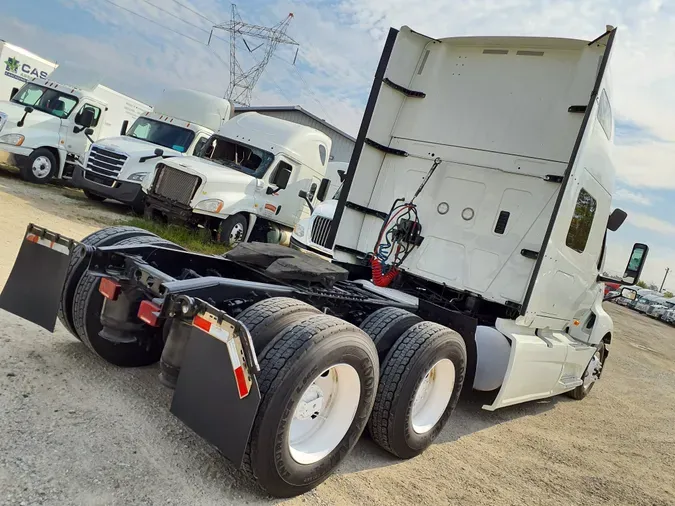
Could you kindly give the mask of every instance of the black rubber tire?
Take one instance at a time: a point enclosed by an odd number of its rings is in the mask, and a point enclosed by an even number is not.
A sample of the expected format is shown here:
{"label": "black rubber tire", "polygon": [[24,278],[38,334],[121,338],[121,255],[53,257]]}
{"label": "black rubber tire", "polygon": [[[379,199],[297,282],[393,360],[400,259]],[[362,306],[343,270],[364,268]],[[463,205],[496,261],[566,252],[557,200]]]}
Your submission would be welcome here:
{"label": "black rubber tire", "polygon": [[[220,222],[217,233],[217,241],[227,247],[231,248],[244,241],[246,237],[248,228],[248,222],[244,216],[240,214],[236,214],[228,217]],[[232,241],[230,238],[232,231],[236,225],[241,225],[243,228],[243,232],[241,235],[241,239],[237,241]]]}
{"label": "black rubber tire", "polygon": [[[307,492],[325,480],[353,448],[364,429],[374,401],[379,370],[376,350],[370,338],[356,327],[340,319],[326,315],[319,315],[293,325],[277,336],[267,347],[260,358],[261,372],[258,378],[261,400],[244,461],[244,468],[255,477],[260,485],[270,494],[277,497],[291,497]],[[302,465],[293,460],[288,449],[289,426],[295,408],[305,390],[319,373],[337,363],[347,363],[356,369],[361,379],[361,395],[354,419],[346,434],[334,450],[323,459],[314,464]]]}
{"label": "black rubber tire", "polygon": [[[422,453],[440,433],[450,417],[459,399],[466,371],[467,355],[465,344],[461,336],[455,331],[436,323],[425,321],[413,326],[399,338],[390,351],[382,365],[380,379],[376,399],[368,425],[369,432],[373,440],[384,449],[400,458],[412,458]],[[455,381],[453,393],[447,407],[439,420],[430,430],[423,434],[419,434],[414,431],[410,420],[415,393],[427,372],[441,358],[449,358],[455,366]]]}
{"label": "black rubber tire", "polygon": [[[76,337],[80,339],[75,330],[72,318],[72,307],[74,292],[87,266],[83,264],[82,260],[84,253],[84,248],[78,247],[72,252],[63,287],[58,314],[58,318],[67,330]],[[108,246],[130,237],[145,236],[157,237],[156,235],[143,229],[129,226],[115,226],[99,230],[85,237],[80,243],[91,246]]]}
{"label": "black rubber tire", "polygon": [[386,307],[377,310],[370,315],[361,323],[360,328],[372,338],[376,346],[380,360],[382,362],[393,345],[401,336],[405,332],[414,325],[423,321],[420,317],[404,309],[393,307]]}
{"label": "black rubber tire", "polygon": [[[566,392],[567,396],[568,396],[576,400],[583,400],[591,391],[593,387],[598,380],[592,382],[586,390],[583,384],[570,391]],[[604,367],[607,356],[605,344],[606,343],[602,342],[597,346],[600,351],[601,359],[602,366]],[[585,370],[584,375],[585,377],[586,372]]]}
{"label": "black rubber tire", "polygon": [[[57,160],[53,153],[48,148],[37,148],[29,156],[27,161],[20,167],[20,176],[26,181],[38,184],[45,184],[51,181],[53,177],[57,174],[59,169]],[[43,178],[39,178],[34,175],[32,171],[32,166],[35,160],[42,156],[46,157],[49,161],[51,165],[51,169],[47,176]]]}
{"label": "black rubber tire", "polygon": [[107,197],[100,195],[90,191],[91,190],[84,189],[83,192],[87,198],[93,201],[98,202],[103,202]]}
{"label": "black rubber tire", "polygon": [[[164,343],[163,339],[159,338],[151,341],[149,345],[145,348],[136,343],[113,343],[99,336],[102,326],[100,322],[100,316],[104,299],[98,290],[100,278],[86,272],[81,278],[74,293],[73,304],[73,320],[75,331],[84,344],[93,352],[104,360],[114,365],[122,367],[134,367],[150,365],[159,361]],[[154,236],[136,236],[114,243],[118,246],[139,244],[155,244],[165,246],[173,245],[177,247],[174,243]]]}
{"label": "black rubber tire", "polygon": [[293,324],[321,313],[317,308],[296,299],[281,297],[275,297],[255,303],[238,315],[237,319],[245,325],[251,334],[256,353],[260,354],[274,337]]}

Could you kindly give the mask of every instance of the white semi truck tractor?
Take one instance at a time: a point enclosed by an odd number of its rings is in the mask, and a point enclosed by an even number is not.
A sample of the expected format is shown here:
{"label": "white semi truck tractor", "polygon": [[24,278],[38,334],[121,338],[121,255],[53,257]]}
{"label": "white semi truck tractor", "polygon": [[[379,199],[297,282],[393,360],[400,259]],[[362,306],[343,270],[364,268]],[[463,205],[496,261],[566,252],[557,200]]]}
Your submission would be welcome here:
{"label": "white semi truck tractor", "polygon": [[151,113],[147,112],[136,119],[131,126],[125,125],[119,136],[105,138],[92,144],[83,160],[74,170],[72,184],[82,189],[90,199],[100,201],[110,198],[129,205],[138,212],[143,212],[145,196],[141,184],[147,178],[152,178],[157,160],[198,154],[215,131],[233,116],[234,107],[230,101],[204,93],[187,89],[173,89],[164,91]]}
{"label": "white semi truck tractor", "polygon": [[[170,411],[237,465],[243,465],[271,495],[292,496],[306,492],[328,478],[366,429],[376,444],[404,460],[421,454],[451,420],[461,392],[491,391],[487,411],[564,393],[583,400],[601,376],[614,335],[612,320],[602,307],[607,234],[619,228],[627,213],[609,209],[614,188],[612,96],[609,63],[616,31],[611,28],[594,40],[520,37],[470,37],[434,39],[405,28],[389,31],[330,230],[332,263],[274,244],[242,243],[222,257],[190,253],[143,230],[121,226],[100,230],[77,243],[33,224],[29,226],[15,266],[0,298],[1,307],[51,330],[57,319],[99,357],[122,368],[160,362],[160,381],[174,389]],[[620,284],[635,285],[649,253],[646,244],[635,244]]]}
{"label": "white semi truck tractor", "polygon": [[223,124],[207,141],[198,156],[171,159],[158,163],[153,176],[144,180],[143,187],[147,193],[145,211],[152,218],[210,230],[214,239],[226,246],[231,247],[243,241],[268,241],[278,243],[288,242],[295,224],[310,213],[310,206],[324,198],[331,184],[326,175],[332,140],[324,133],[309,127],[248,111]]}

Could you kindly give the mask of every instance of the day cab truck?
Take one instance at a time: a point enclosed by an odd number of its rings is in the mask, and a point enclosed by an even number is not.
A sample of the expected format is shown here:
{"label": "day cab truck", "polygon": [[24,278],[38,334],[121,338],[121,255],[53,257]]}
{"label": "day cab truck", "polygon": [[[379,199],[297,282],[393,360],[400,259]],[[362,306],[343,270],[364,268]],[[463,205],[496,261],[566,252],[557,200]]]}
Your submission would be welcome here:
{"label": "day cab truck", "polygon": [[[243,243],[221,257],[191,253],[137,228],[113,227],[96,232],[78,243],[31,224],[0,302],[1,307],[51,330],[57,319],[100,358],[121,367],[160,363],[160,381],[174,388],[170,411],[237,465],[242,464],[272,496],[293,496],[308,491],[327,478],[350,451],[366,427],[375,443],[399,458],[413,458],[425,450],[448,423],[462,391],[489,391],[484,409],[492,410],[565,393],[578,400],[586,397],[602,374],[614,334],[612,320],[602,306],[604,281],[636,284],[648,255],[647,245],[635,244],[622,280],[602,277],[607,234],[620,226],[627,213],[609,209],[614,188],[612,94],[609,63],[616,30],[610,27],[595,40],[522,37],[468,37],[433,39],[405,27],[389,31],[330,230],[332,264],[275,244]],[[636,292],[623,288],[623,296],[634,297]]]}
{"label": "day cab truck", "polygon": [[125,121],[132,122],[139,116],[151,110],[149,106],[113,90],[101,84],[98,76],[88,69],[72,64],[62,64],[47,77],[34,78],[15,93],[10,101],[0,102],[0,150],[9,154],[14,164],[19,167],[22,179],[35,183],[46,183],[54,179],[71,177],[77,162],[84,156],[90,143],[97,139],[118,135]]}
{"label": "day cab truck", "polygon": [[330,162],[328,175],[334,172],[337,173],[337,178],[330,178],[337,183],[332,184],[328,193],[329,198],[325,199],[312,208],[310,215],[300,220],[294,228],[290,241],[290,246],[295,249],[330,261],[332,257],[332,250],[327,246],[333,219],[343,184],[342,184],[348,168],[348,163],[342,162]]}
{"label": "day cab truck", "polygon": [[72,181],[73,185],[82,189],[90,199],[100,201],[110,198],[129,205],[138,212],[143,212],[145,195],[140,184],[147,177],[151,177],[158,159],[163,159],[197,154],[216,130],[232,117],[233,105],[228,100],[189,89],[165,90],[151,112],[147,112],[137,118],[129,128],[123,128],[121,136],[106,138],[92,144],[82,163],[75,168]]}
{"label": "day cab truck", "polygon": [[[226,246],[233,246],[243,241],[287,243],[296,223],[310,213],[310,205],[324,198],[332,181],[325,177],[331,148],[331,138],[316,129],[256,113],[251,112],[238,115],[223,125],[208,140],[198,156],[168,159],[159,163],[152,179],[147,178],[142,184],[147,193],[145,214],[152,218],[210,230],[214,239]],[[298,196],[302,190],[304,197]]]}

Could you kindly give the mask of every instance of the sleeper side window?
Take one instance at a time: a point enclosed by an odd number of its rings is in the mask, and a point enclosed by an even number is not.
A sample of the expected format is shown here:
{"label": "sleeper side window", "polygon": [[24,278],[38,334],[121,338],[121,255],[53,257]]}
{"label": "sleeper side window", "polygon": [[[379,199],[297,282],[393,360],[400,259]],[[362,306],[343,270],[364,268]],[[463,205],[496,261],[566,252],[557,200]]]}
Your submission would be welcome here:
{"label": "sleeper side window", "polygon": [[570,248],[580,253],[584,251],[590,234],[594,217],[597,207],[597,200],[583,188],[580,191],[568,232],[566,240],[566,245]]}

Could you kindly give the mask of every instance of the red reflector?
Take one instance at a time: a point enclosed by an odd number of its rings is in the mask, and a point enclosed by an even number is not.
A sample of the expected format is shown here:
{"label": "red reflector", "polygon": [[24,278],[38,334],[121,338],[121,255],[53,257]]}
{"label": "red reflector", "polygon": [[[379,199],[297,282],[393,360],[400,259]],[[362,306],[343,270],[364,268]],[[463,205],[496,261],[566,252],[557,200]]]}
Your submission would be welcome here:
{"label": "red reflector", "polygon": [[193,325],[208,333],[209,331],[210,333],[211,326],[211,322],[198,315],[196,315],[193,320]]}
{"label": "red reflector", "polygon": [[234,371],[239,394],[240,398],[247,396],[249,392],[244,373],[243,367],[239,365]]}
{"label": "red reflector", "polygon": [[140,303],[140,306],[138,312],[138,318],[142,321],[151,326],[155,327],[159,326],[158,319],[161,311],[161,307],[148,300],[145,300]]}
{"label": "red reflector", "polygon": [[99,288],[99,292],[105,297],[110,300],[115,301],[118,297],[121,290],[120,284],[116,281],[112,279],[108,278],[101,278]]}

